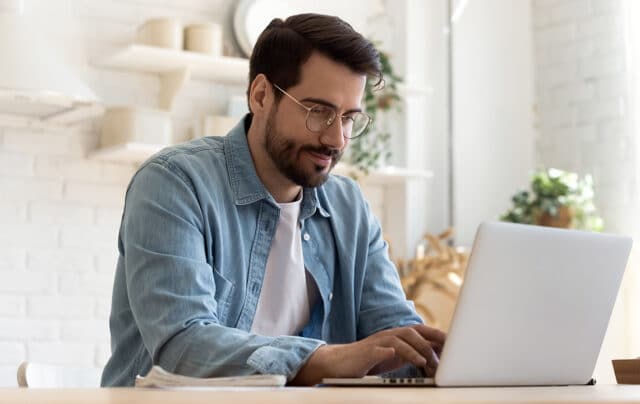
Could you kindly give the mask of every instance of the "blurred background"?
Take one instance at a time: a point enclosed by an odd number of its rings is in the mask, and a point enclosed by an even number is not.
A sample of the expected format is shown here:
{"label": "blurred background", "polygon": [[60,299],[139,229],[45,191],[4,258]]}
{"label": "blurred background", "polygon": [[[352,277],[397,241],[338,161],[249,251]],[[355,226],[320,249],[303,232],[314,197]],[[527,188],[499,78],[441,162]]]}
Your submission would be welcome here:
{"label": "blurred background", "polygon": [[[448,248],[461,254],[470,247],[479,222],[502,219],[540,224],[544,212],[556,217],[569,205],[567,227],[631,235],[637,240],[640,233],[640,140],[637,136],[640,42],[640,4],[632,0],[322,0],[0,0],[0,386],[14,386],[17,367],[23,360],[73,366],[103,366],[109,355],[108,314],[117,253],[117,234],[127,184],[141,162],[163,147],[205,135],[223,135],[246,113],[247,59],[257,35],[271,19],[307,11],[338,15],[376,43],[384,58],[387,89],[372,92],[366,109],[377,116],[375,124],[337,170],[357,178],[374,212],[380,219],[403,277],[426,255]],[[640,356],[639,300],[638,259],[633,252],[594,376],[601,382],[614,382],[610,359]],[[423,237],[450,229],[436,250],[436,240]]]}

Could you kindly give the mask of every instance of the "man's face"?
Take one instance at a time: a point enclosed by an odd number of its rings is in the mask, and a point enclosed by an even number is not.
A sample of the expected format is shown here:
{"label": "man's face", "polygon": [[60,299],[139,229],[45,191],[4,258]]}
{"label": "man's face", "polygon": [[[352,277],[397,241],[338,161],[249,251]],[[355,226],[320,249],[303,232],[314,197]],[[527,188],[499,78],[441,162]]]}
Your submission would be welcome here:
{"label": "man's face", "polygon": [[[281,173],[295,184],[305,187],[316,187],[322,185],[326,180],[330,171],[339,160],[349,141],[342,135],[342,124],[340,119],[336,118],[331,126],[320,132],[313,132],[307,129],[306,124],[307,111],[283,94],[278,103],[273,106],[267,121],[265,131],[265,144],[267,153]],[[333,107],[339,116],[348,111],[360,110],[366,77],[351,71],[347,66],[337,63],[315,52],[302,67],[300,83],[285,90],[307,107],[318,105]],[[273,92],[280,92],[274,87]]]}

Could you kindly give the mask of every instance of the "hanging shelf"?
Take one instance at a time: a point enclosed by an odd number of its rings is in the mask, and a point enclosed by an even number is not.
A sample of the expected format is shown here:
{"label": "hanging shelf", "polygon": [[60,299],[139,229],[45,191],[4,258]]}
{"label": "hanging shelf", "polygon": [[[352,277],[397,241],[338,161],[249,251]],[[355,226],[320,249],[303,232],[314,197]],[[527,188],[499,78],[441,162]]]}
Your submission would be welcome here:
{"label": "hanging shelf", "polygon": [[142,45],[133,44],[118,50],[96,62],[96,66],[160,75],[161,84],[159,106],[164,109],[171,110],[175,97],[190,79],[202,79],[222,83],[242,85],[248,83],[249,65],[248,59],[222,56],[213,56],[199,53]]}

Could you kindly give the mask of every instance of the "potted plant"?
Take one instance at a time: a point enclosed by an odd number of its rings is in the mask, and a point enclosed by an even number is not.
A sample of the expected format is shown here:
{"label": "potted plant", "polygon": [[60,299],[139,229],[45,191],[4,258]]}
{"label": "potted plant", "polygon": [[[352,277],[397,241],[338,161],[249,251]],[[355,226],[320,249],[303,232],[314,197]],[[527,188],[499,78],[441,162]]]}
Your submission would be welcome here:
{"label": "potted plant", "polygon": [[379,50],[381,67],[384,81],[380,85],[367,81],[365,88],[364,105],[366,112],[373,118],[370,124],[363,134],[351,143],[347,157],[347,162],[355,169],[350,175],[355,178],[361,173],[367,175],[370,171],[383,165],[391,156],[389,140],[391,135],[382,123],[384,114],[393,108],[400,110],[400,98],[397,86],[402,80],[394,71],[390,61],[390,56],[385,52]]}
{"label": "potted plant", "polygon": [[597,231],[603,231],[603,219],[598,216],[593,200],[594,195],[592,175],[587,175],[583,178],[579,178],[578,174],[551,168],[552,169],[537,171],[532,175],[531,184],[531,191],[520,191],[512,197],[513,207],[501,216],[500,220],[509,222]]}

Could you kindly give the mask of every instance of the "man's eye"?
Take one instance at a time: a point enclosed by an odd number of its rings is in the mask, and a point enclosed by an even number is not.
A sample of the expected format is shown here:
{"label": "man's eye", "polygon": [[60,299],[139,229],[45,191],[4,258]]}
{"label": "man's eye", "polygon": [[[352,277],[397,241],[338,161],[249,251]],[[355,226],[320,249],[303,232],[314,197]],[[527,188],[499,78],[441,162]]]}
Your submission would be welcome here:
{"label": "man's eye", "polygon": [[320,106],[314,106],[313,108],[312,106],[311,113],[325,114],[332,109],[326,107]]}
{"label": "man's eye", "polygon": [[316,106],[311,109],[310,113],[312,116],[317,117],[323,119],[331,119],[334,115],[334,113],[332,109],[325,107],[320,107]]}

